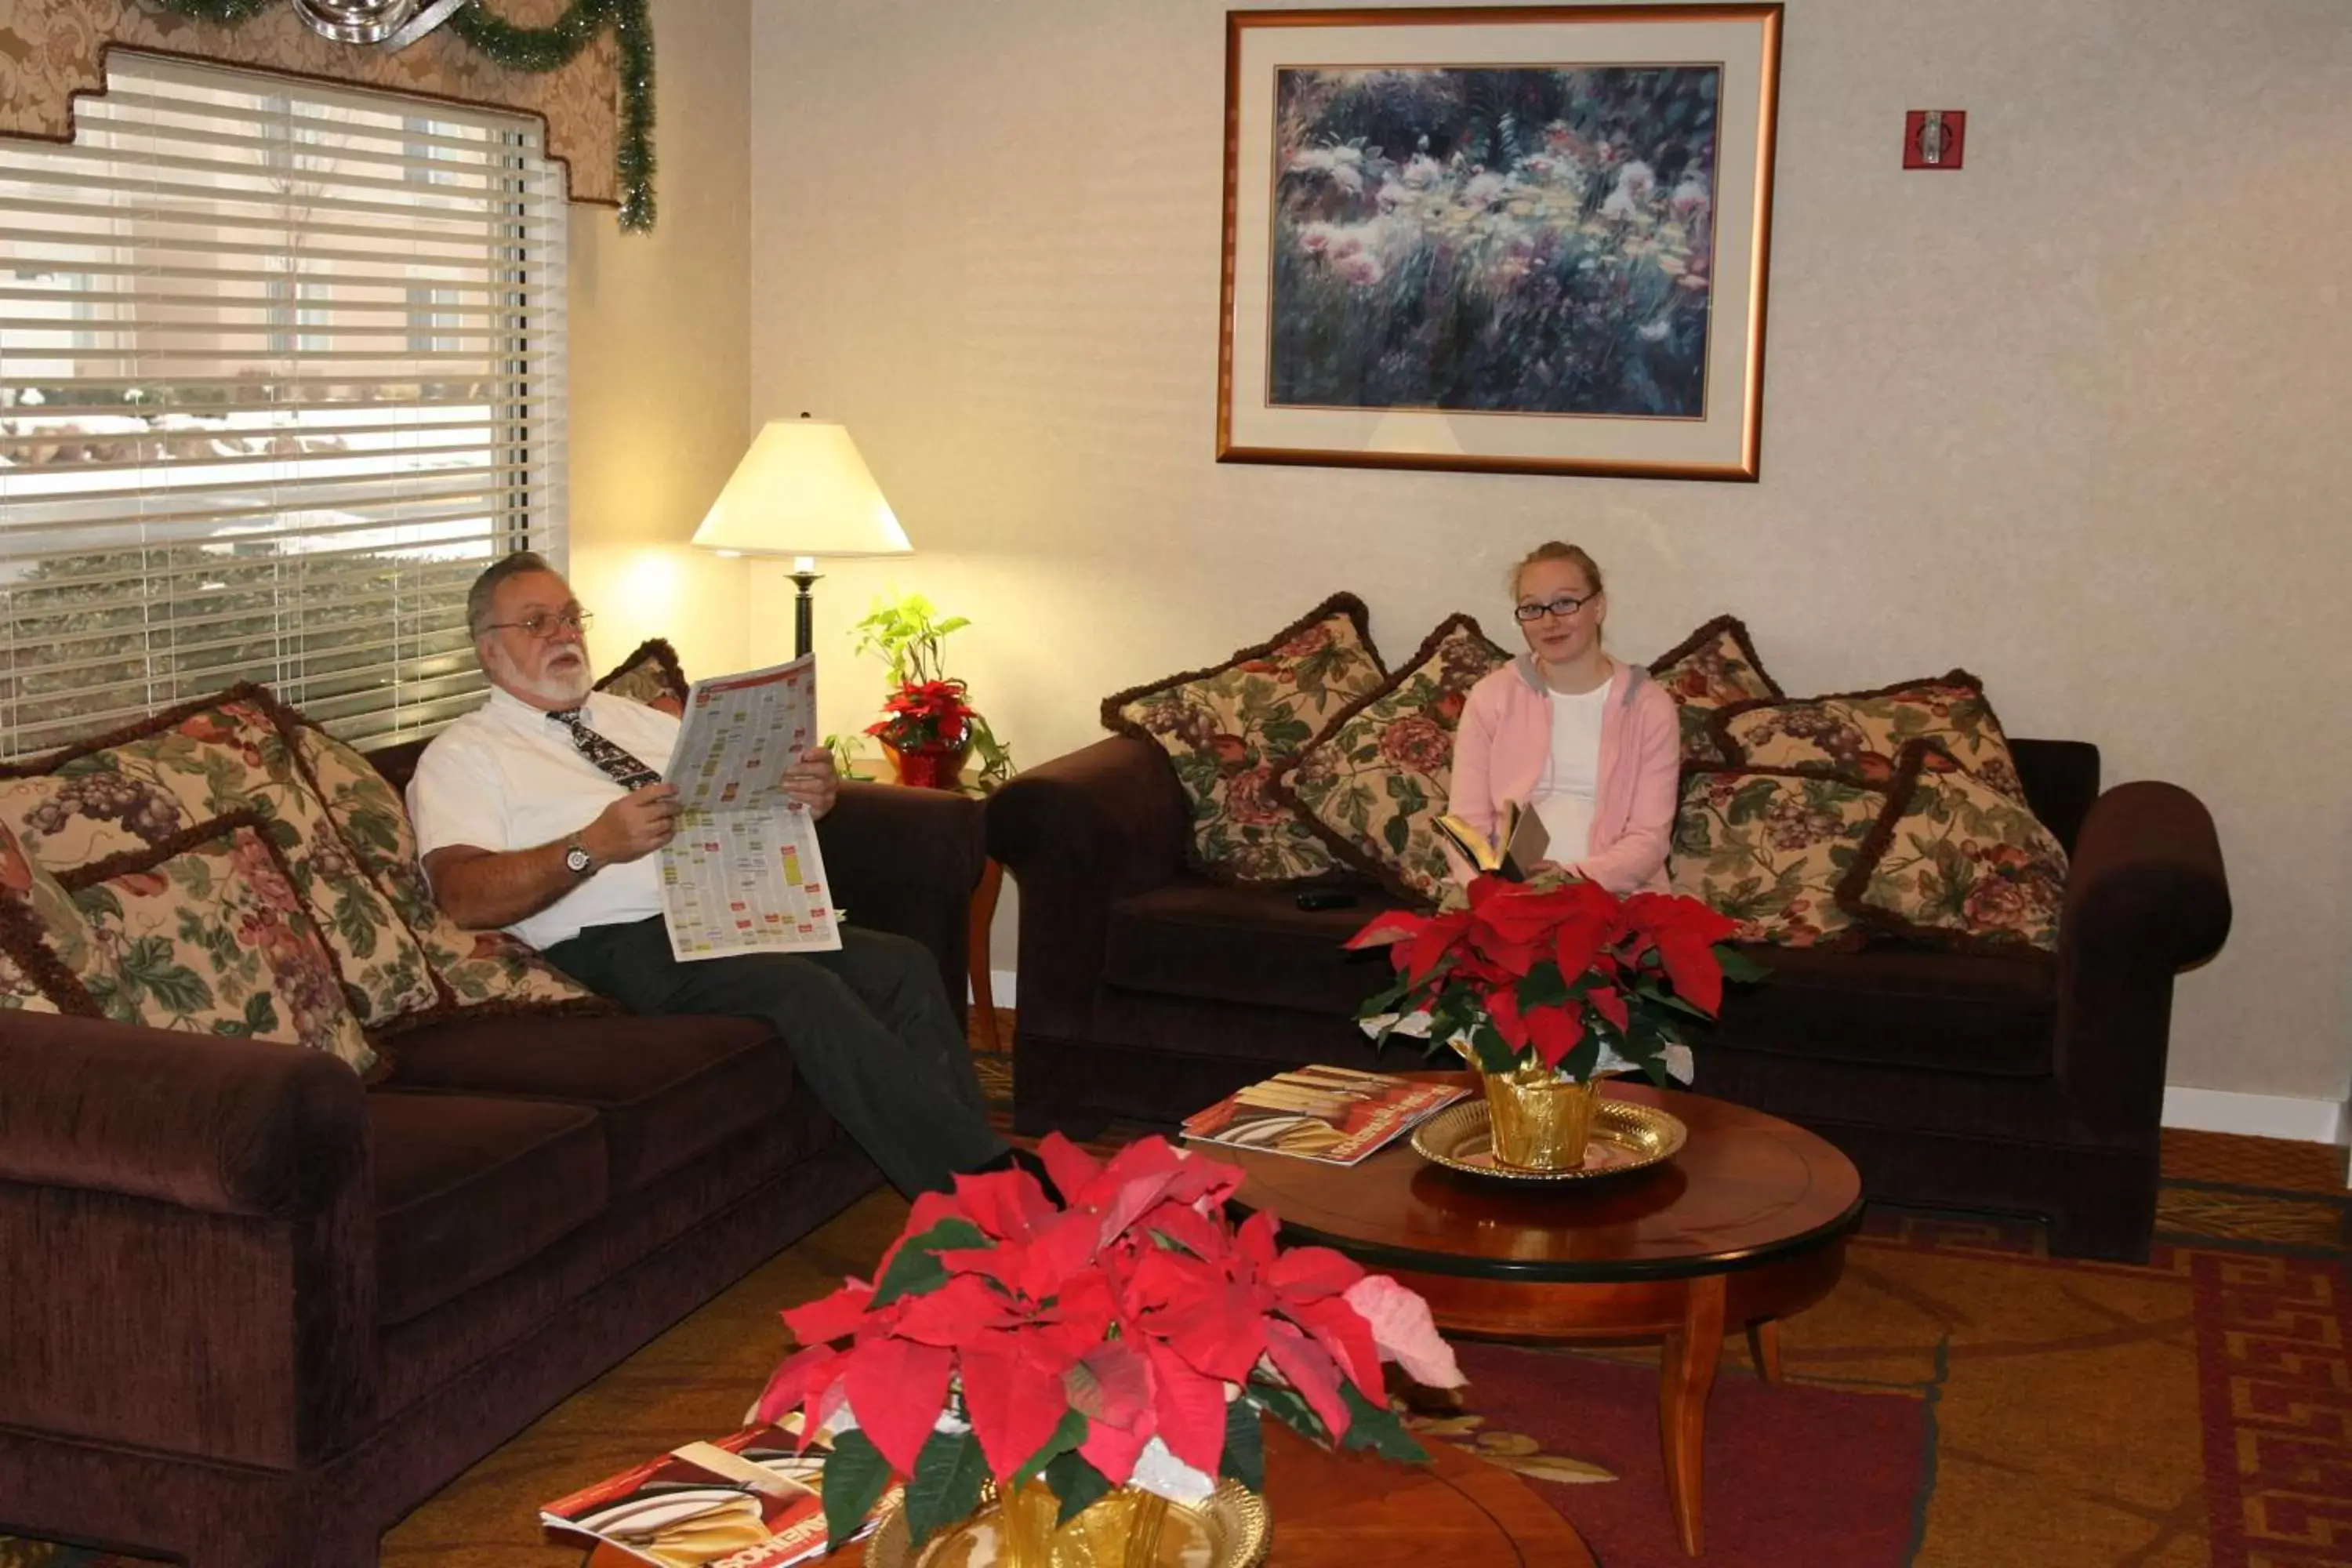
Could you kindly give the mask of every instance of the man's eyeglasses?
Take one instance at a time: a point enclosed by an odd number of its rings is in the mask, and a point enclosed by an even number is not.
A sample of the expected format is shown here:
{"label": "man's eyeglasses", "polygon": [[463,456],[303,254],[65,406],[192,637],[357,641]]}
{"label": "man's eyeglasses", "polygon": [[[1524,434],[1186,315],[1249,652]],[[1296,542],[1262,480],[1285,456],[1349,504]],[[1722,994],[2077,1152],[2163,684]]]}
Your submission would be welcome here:
{"label": "man's eyeglasses", "polygon": [[592,621],[593,613],[574,606],[559,614],[536,612],[514,622],[485,624],[479,630],[520,628],[533,638],[545,639],[555,636],[559,629],[583,633]]}
{"label": "man's eyeglasses", "polygon": [[1548,602],[1527,602],[1517,605],[1514,609],[1515,619],[1521,623],[1532,623],[1548,615],[1565,619],[1600,596],[1600,589],[1580,598],[1563,594],[1556,596]]}

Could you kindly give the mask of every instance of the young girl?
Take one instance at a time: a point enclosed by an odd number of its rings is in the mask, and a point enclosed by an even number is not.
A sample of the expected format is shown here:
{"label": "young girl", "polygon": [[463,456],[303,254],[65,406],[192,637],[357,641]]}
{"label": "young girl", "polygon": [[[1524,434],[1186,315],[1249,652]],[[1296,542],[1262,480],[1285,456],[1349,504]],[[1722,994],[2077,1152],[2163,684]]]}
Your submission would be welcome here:
{"label": "young girl", "polygon": [[1468,694],[1454,741],[1449,811],[1492,836],[1506,805],[1515,800],[1536,811],[1549,837],[1547,868],[1569,870],[1619,893],[1668,889],[1664,870],[1677,802],[1679,740],[1675,703],[1642,667],[1614,659],[1601,648],[1607,605],[1600,569],[1582,548],[1552,541],[1537,548],[1511,572],[1514,613],[1529,651],[1483,679]]}

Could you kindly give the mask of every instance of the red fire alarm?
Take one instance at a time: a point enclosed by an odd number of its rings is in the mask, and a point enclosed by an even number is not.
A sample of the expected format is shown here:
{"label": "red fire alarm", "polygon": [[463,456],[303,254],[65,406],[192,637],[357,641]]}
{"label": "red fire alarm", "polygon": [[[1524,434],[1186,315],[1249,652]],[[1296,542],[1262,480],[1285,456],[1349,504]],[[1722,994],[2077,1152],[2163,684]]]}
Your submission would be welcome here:
{"label": "red fire alarm", "polygon": [[1903,163],[1905,169],[1958,169],[1961,168],[1966,117],[1965,111],[1928,110],[1906,111]]}

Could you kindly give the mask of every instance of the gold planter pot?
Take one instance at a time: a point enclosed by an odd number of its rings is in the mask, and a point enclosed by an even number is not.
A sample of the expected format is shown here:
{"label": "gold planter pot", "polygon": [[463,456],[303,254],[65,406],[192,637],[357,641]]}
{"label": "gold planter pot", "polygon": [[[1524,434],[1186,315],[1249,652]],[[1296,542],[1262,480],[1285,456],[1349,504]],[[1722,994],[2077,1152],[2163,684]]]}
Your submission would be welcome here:
{"label": "gold planter pot", "polygon": [[1584,1164],[1592,1128],[1597,1094],[1597,1081],[1572,1082],[1560,1079],[1554,1070],[1539,1064],[1517,1068],[1507,1073],[1480,1073],[1489,1114],[1495,1160],[1503,1166],[1524,1171],[1552,1172],[1578,1170]]}
{"label": "gold planter pot", "polygon": [[1118,1487],[1063,1524],[1056,1525],[1061,1501],[1042,1479],[1032,1479],[1001,1503],[999,1568],[1158,1568],[1168,1503],[1163,1497],[1131,1487]]}

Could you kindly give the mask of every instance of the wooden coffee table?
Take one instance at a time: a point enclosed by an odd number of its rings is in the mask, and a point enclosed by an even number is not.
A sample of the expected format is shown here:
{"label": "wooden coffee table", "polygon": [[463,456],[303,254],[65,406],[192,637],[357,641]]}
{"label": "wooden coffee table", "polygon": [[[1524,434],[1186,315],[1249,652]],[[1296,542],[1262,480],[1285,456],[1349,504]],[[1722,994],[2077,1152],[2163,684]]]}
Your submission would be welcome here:
{"label": "wooden coffee table", "polygon": [[[1776,1320],[1820,1300],[1839,1279],[1845,1238],[1863,1210],[1859,1176],[1850,1161],[1822,1139],[1784,1121],[1719,1100],[1612,1079],[1603,1095],[1663,1107],[1686,1123],[1689,1140],[1667,1164],[1598,1182],[1526,1184],[1461,1175],[1423,1161],[1404,1138],[1352,1168],[1222,1146],[1201,1146],[1203,1154],[1240,1164],[1247,1176],[1237,1201],[1276,1211],[1286,1240],[1328,1245],[1422,1292],[1442,1329],[1467,1336],[1534,1342],[1664,1337],[1660,1411],[1664,1465],[1674,1518],[1686,1552],[1702,1551],[1700,1489],[1705,1410],[1727,1322],[1744,1326],[1761,1376],[1781,1379]],[[1411,1077],[1458,1082],[1476,1092],[1475,1074],[1429,1073]]]}
{"label": "wooden coffee table", "polygon": [[[1427,1568],[1431,1564],[1473,1563],[1498,1568],[1594,1568],[1594,1560],[1574,1531],[1551,1507],[1510,1473],[1441,1442],[1429,1442],[1430,1466],[1404,1465],[1360,1453],[1327,1454],[1274,1421],[1265,1423],[1267,1508],[1273,1522],[1272,1542],[1264,1568]],[[587,1568],[626,1568],[642,1561],[610,1546],[599,1546],[587,1560]],[[866,1559],[861,1542],[819,1561],[827,1568],[861,1568]]]}

